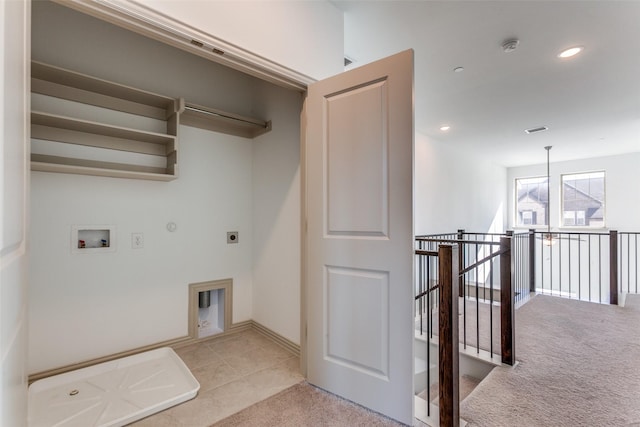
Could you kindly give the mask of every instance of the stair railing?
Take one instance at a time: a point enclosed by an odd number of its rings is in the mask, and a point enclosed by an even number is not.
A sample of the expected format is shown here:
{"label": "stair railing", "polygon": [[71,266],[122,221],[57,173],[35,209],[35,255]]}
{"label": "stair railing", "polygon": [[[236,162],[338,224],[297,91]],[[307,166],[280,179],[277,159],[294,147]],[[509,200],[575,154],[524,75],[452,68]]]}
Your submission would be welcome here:
{"label": "stair railing", "polygon": [[[499,257],[500,302],[500,335],[502,363],[513,365],[515,361],[514,296],[513,280],[512,235],[499,236],[499,242],[490,241],[450,239],[452,236],[433,238],[423,236],[417,239],[417,266],[416,311],[419,315],[420,332],[424,334],[423,313],[427,314],[427,334],[433,338],[433,326],[432,311],[437,300],[438,313],[439,379],[439,416],[440,426],[459,426],[459,296],[463,296],[463,309],[465,324],[463,330],[466,335],[466,301],[465,294],[468,288],[465,276],[471,272],[477,273],[477,269],[486,263],[492,263],[488,276],[493,285],[493,260]],[[465,245],[474,247],[477,251],[474,263],[460,262],[462,249]],[[427,415],[430,416],[430,383],[429,372],[430,356],[427,342]],[[499,249],[478,257],[477,245],[488,245]],[[489,296],[490,329],[493,329],[493,286],[491,286]],[[479,348],[479,309],[476,309],[477,341]],[[476,280],[475,301],[481,300],[477,279]],[[437,293],[437,298],[432,298],[432,293]],[[458,295],[461,289],[464,295]],[[491,355],[493,345],[491,339]],[[463,342],[466,347],[466,337]],[[433,250],[436,244],[437,251]]]}
{"label": "stair railing", "polygon": [[617,237],[619,244],[617,253],[618,257],[617,272],[618,270],[618,290],[622,293],[627,293],[636,294],[640,293],[640,281],[639,276],[640,254],[639,250],[640,232],[618,232]]}
{"label": "stair railing", "polygon": [[[605,304],[618,304],[618,296],[620,292],[637,293],[637,270],[638,260],[637,243],[638,233],[619,232],[615,230],[604,232],[544,232],[529,230],[528,236],[530,248],[529,260],[531,291],[539,293]],[[518,264],[523,264],[526,260],[518,257]]]}
{"label": "stair railing", "polygon": [[[484,351],[491,359],[497,354],[496,347],[500,348],[502,363],[514,364],[513,345],[507,342],[513,342],[513,324],[515,296],[513,275],[514,267],[512,253],[513,240],[510,234],[484,233],[467,233],[460,230],[456,233],[416,237],[416,253],[431,253],[431,256],[419,256],[416,263],[417,267],[416,295],[420,295],[440,281],[434,254],[440,245],[459,244],[458,273],[456,281],[461,299],[462,329],[460,335],[461,344],[464,349],[475,348],[477,355]],[[435,321],[433,316],[438,297],[434,298],[416,298],[416,314],[419,332],[427,334],[429,338],[433,338]]]}

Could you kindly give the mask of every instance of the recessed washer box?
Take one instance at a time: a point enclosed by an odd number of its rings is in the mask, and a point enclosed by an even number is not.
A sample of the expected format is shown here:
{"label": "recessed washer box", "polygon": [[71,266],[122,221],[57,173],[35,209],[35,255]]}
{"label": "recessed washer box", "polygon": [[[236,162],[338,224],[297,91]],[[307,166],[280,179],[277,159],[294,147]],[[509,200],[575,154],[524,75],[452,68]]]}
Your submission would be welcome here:
{"label": "recessed washer box", "polygon": [[71,247],[72,253],[94,253],[115,252],[116,248],[116,227],[113,225],[73,225],[71,231]]}

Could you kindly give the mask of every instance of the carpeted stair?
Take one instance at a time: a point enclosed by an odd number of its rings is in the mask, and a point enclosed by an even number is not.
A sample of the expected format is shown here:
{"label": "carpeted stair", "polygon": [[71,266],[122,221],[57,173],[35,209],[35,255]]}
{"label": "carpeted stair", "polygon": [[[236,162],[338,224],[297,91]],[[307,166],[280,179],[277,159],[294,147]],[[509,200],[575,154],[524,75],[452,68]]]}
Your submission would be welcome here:
{"label": "carpeted stair", "polygon": [[[459,388],[460,394],[460,401],[464,400],[477,386],[480,382],[482,381],[478,379],[468,375],[461,375],[460,378]],[[438,387],[438,382],[432,384],[429,391],[430,392],[431,402],[433,405],[438,406],[439,402]],[[426,389],[421,392],[416,395],[426,401],[427,399],[427,391]]]}

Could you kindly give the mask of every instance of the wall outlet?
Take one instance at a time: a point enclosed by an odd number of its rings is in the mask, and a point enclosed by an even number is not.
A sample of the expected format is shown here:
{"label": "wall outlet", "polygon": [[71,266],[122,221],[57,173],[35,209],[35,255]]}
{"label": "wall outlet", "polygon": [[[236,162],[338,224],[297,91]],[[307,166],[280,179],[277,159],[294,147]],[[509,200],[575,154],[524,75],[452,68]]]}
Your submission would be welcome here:
{"label": "wall outlet", "polygon": [[143,233],[132,233],[132,248],[135,249],[140,249],[144,247],[144,238]]}

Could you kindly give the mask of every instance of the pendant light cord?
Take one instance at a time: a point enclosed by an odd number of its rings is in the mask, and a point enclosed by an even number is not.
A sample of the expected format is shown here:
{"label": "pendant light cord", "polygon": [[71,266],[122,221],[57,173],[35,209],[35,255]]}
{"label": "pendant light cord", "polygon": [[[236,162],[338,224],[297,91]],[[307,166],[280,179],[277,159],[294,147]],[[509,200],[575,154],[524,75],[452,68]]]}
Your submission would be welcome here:
{"label": "pendant light cord", "polygon": [[547,208],[547,217],[548,233],[547,238],[551,239],[551,235],[550,216],[551,212],[550,209],[551,205],[550,204],[551,197],[550,196],[550,150],[553,146],[546,146],[544,147],[547,152],[547,195],[548,199]]}

